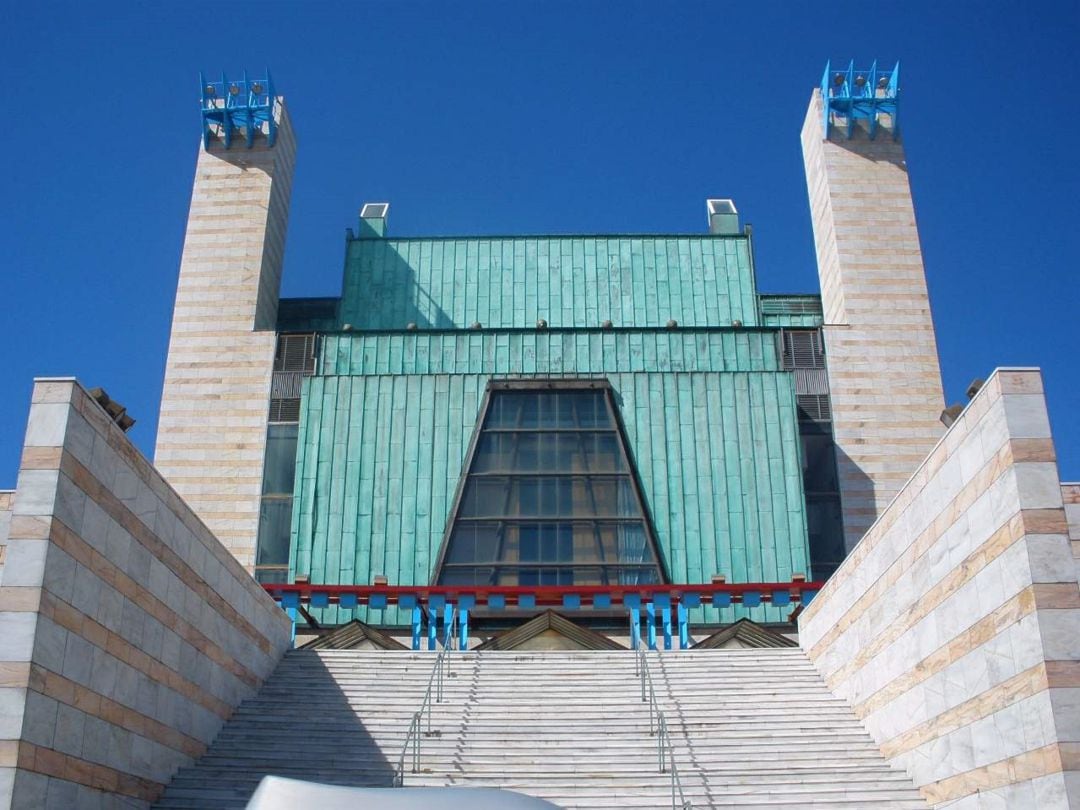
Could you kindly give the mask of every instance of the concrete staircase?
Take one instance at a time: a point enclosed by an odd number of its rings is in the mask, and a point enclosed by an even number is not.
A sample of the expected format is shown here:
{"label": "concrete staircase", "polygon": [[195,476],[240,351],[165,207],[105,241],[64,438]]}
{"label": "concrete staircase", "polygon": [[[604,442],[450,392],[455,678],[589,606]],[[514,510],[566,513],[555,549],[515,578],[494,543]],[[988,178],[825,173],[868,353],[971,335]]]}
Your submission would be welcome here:
{"label": "concrete staircase", "polygon": [[[671,776],[658,772],[656,746],[630,652],[559,652],[452,654],[442,703],[433,705],[432,735],[422,738],[421,773],[406,773],[406,786],[453,785],[504,787],[541,797],[567,808],[671,806]],[[798,648],[650,653],[650,670],[672,734],[682,786],[695,807],[845,808],[927,808],[905,774],[889,767],[847,706],[831,694]],[[419,705],[435,658],[434,654],[361,651],[292,651],[256,696],[242,705],[198,763],[177,773],[157,808],[242,808],[264,774],[359,786],[390,785],[412,713]]]}

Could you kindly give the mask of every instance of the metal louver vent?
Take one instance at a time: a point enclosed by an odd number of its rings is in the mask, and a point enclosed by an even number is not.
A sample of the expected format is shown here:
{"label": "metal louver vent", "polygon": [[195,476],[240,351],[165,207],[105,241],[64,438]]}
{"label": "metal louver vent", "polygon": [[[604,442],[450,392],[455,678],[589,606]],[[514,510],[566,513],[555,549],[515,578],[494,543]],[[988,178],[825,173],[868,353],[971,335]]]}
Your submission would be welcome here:
{"label": "metal louver vent", "polygon": [[803,297],[761,296],[761,310],[763,314],[780,315],[799,314],[822,315],[822,308],[820,299],[807,296]]}
{"label": "metal louver vent", "polygon": [[800,419],[805,421],[820,422],[831,422],[831,408],[828,394],[797,394],[796,399]]}
{"label": "metal louver vent", "polygon": [[784,330],[781,334],[783,363],[785,369],[825,369],[825,361],[820,331],[814,330]]}
{"label": "metal louver vent", "polygon": [[315,370],[315,334],[290,334],[278,336],[271,387],[269,422],[295,422],[299,420],[301,386],[303,378],[312,375]]}
{"label": "metal louver vent", "polygon": [[805,394],[822,395],[827,395],[829,391],[826,373],[824,369],[818,369],[794,368],[796,394],[801,395]]}
{"label": "metal louver vent", "polygon": [[279,398],[277,399],[271,399],[269,421],[272,422],[299,422],[300,398]]}
{"label": "metal louver vent", "polygon": [[274,372],[289,371],[313,373],[315,360],[315,334],[289,334],[279,335],[274,364]]}

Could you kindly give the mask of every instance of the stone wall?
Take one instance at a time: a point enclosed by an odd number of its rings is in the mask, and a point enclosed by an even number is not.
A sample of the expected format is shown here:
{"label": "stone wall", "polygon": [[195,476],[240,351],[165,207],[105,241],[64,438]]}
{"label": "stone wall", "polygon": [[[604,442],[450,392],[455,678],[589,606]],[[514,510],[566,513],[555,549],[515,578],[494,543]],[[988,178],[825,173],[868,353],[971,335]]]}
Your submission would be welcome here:
{"label": "stone wall", "polygon": [[272,148],[260,134],[250,150],[240,137],[228,151],[216,140],[199,152],[177,288],[154,459],[156,467],[213,532],[250,571],[254,566],[273,361],[276,343],[275,327],[296,146],[289,121],[282,105],[276,142]]}
{"label": "stone wall", "polygon": [[1073,555],[1076,565],[1078,584],[1080,586],[1080,483],[1062,483],[1062,495],[1068,526],[1068,530]]}
{"label": "stone wall", "polygon": [[846,544],[849,549],[864,535],[944,432],[939,417],[944,404],[934,329],[903,145],[884,124],[872,141],[860,126],[847,139],[844,127],[832,127],[827,138],[823,130],[823,101],[820,90],[814,90],[801,135],[825,321],[823,328]]}
{"label": "stone wall", "polygon": [[3,572],[6,558],[6,545],[11,516],[12,507],[14,495],[14,491],[0,491],[0,583],[2,583]]}
{"label": "stone wall", "polygon": [[199,756],[238,703],[255,692],[290,643],[290,623],[284,614],[74,379],[36,381],[10,525],[7,563],[0,589],[0,808],[146,808],[178,768]]}
{"label": "stone wall", "polygon": [[907,770],[933,805],[954,808],[1074,808],[1080,805],[1080,596],[1075,577],[1053,444],[1038,370],[1002,370],[996,372],[799,619],[801,644],[835,693],[848,700],[891,762]]}

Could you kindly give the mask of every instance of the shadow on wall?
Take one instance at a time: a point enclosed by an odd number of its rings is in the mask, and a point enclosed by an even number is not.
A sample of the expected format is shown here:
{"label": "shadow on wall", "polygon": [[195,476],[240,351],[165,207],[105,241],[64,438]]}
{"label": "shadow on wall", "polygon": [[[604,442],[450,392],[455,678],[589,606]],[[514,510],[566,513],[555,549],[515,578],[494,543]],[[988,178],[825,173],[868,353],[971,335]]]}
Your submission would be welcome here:
{"label": "shadow on wall", "polygon": [[901,137],[893,138],[891,128],[879,123],[874,139],[870,139],[868,131],[870,121],[863,119],[857,119],[854,124],[850,138],[845,137],[845,125],[832,124],[830,128],[830,142],[841,148],[854,153],[860,157],[878,163],[887,163],[891,164],[906,174],[907,169]]}
{"label": "shadow on wall", "polygon": [[448,329],[465,328],[466,324],[457,324],[440,306],[430,292],[419,284],[415,267],[401,255],[392,240],[366,239],[355,241],[350,247],[350,257],[346,264],[346,276],[340,317],[343,324],[348,323],[359,329],[402,329],[412,322],[419,329]]}
{"label": "shadow on wall", "polygon": [[[384,692],[356,687],[350,696],[341,686],[350,682],[348,670],[357,666],[352,660],[335,663],[332,655],[324,659],[314,651],[289,651],[258,694],[242,703],[195,767],[180,772],[167,787],[158,806],[169,807],[182,800],[225,810],[243,810],[263,777],[273,775],[336,785],[359,787],[392,787],[397,759],[411,715],[421,699],[408,693],[399,703],[400,691]],[[368,729],[362,716],[378,712],[379,726]],[[420,661],[417,666],[430,670],[430,661]]]}
{"label": "shadow on wall", "polygon": [[876,494],[874,481],[839,446],[834,444],[840,497],[835,499],[836,508],[835,521],[830,527],[821,526],[820,538],[815,549],[815,527],[811,524],[811,558],[814,564],[814,579],[828,579],[877,519]]}

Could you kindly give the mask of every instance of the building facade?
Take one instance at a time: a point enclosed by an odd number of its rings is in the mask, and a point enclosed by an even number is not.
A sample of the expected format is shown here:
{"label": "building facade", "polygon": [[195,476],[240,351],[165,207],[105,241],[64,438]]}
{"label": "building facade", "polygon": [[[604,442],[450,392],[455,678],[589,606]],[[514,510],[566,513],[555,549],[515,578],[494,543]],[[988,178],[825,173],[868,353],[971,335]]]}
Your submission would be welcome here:
{"label": "building facade", "polygon": [[[941,387],[923,270],[898,129],[898,72],[873,69],[871,95],[849,75],[813,94],[802,136],[822,287],[822,294],[764,295],[758,291],[751,236],[730,199],[707,200],[707,231],[695,234],[624,234],[392,237],[386,202],[364,205],[357,232],[349,231],[340,297],[278,300],[295,143],[283,104],[266,81],[241,110],[223,83],[203,89],[204,130],[178,287],[156,459],[158,467],[260,581],[334,584],[597,585],[619,583],[785,582],[795,575],[826,579],[940,435]],[[245,138],[248,109],[277,124],[265,137]],[[331,607],[324,621],[352,618]],[[698,618],[730,622],[733,612]]]}

